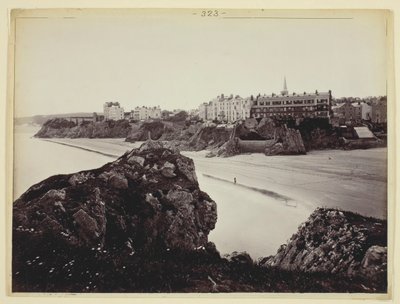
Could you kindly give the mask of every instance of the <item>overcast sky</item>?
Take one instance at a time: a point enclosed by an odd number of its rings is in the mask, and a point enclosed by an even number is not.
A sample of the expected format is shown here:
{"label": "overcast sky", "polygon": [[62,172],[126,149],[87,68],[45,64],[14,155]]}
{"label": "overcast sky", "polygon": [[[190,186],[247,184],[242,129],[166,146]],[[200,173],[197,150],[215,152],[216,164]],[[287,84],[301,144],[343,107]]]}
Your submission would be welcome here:
{"label": "overcast sky", "polygon": [[[318,91],[331,90],[334,97],[385,95],[386,83],[386,43],[384,15],[371,13],[359,14],[329,13],[320,17],[352,19],[303,19],[221,18],[236,16],[246,16],[243,12],[228,11],[219,17],[202,18],[191,11],[176,13],[136,11],[122,14],[77,15],[73,18],[18,18],[17,23],[17,38],[15,77],[15,113],[17,117],[34,115],[76,112],[101,112],[105,101],[118,101],[128,111],[139,105],[160,105],[162,109],[192,109],[222,93],[246,96],[281,91],[285,74],[289,92]],[[278,17],[293,16],[281,12],[248,12],[249,16]]]}

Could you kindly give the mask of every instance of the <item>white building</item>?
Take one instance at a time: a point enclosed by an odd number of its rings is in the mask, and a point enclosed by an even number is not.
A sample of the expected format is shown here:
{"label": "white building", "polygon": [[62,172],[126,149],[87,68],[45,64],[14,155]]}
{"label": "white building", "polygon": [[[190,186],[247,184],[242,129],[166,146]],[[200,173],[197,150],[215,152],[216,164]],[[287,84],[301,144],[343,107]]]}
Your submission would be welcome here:
{"label": "white building", "polygon": [[155,107],[149,107],[144,106],[140,107],[136,107],[132,112],[131,110],[131,118],[135,120],[139,120],[156,119],[160,119],[161,117],[161,110],[159,106]]}
{"label": "white building", "polygon": [[364,102],[362,103],[361,104],[361,115],[363,120],[371,120],[372,114],[372,107],[368,104]]}
{"label": "white building", "polygon": [[119,102],[106,102],[103,107],[104,117],[105,120],[119,120],[124,119],[124,108],[120,107],[120,106]]}
{"label": "white building", "polygon": [[199,106],[199,116],[204,120],[215,120],[229,122],[234,122],[238,120],[245,119],[250,117],[250,112],[253,102],[250,98],[243,98],[237,95],[237,96],[230,95],[229,97],[225,97],[222,93],[222,95],[215,98],[208,103],[204,103]]}

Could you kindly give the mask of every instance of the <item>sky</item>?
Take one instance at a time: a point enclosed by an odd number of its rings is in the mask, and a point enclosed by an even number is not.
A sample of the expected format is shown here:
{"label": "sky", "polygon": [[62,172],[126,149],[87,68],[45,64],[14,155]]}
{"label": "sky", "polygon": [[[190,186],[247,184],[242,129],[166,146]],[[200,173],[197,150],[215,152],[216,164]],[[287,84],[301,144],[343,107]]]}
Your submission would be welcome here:
{"label": "sky", "polygon": [[185,10],[135,10],[105,11],[85,14],[80,11],[54,14],[48,13],[39,16],[45,18],[18,18],[16,22],[15,78],[15,117],[77,112],[102,112],[104,102],[118,101],[127,112],[137,106],[159,106],[163,109],[193,109],[221,94],[232,94],[244,97],[252,95],[278,93],[282,88],[285,75],[289,92],[331,91],[334,97],[352,96],[357,97],[386,95],[386,53],[385,14],[377,12],[360,12],[330,11],[313,15],[309,12],[255,10],[251,11],[219,11],[219,17],[201,17],[201,11]]}

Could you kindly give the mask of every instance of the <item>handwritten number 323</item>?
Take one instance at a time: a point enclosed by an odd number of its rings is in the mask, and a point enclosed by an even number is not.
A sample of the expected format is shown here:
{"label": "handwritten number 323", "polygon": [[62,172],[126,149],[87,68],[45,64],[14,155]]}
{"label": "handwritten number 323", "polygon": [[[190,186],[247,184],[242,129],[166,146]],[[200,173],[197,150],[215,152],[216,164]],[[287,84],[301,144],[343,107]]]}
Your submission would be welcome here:
{"label": "handwritten number 323", "polygon": [[205,11],[202,11],[201,13],[201,17],[215,17],[219,16],[218,11],[219,10],[209,10]]}

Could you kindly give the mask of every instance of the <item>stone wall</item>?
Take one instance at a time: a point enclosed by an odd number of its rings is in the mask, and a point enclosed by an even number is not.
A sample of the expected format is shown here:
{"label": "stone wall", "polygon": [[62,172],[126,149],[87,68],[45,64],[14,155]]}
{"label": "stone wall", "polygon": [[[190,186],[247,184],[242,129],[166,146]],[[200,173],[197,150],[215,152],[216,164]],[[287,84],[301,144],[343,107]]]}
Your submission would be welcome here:
{"label": "stone wall", "polygon": [[241,153],[264,153],[267,146],[269,146],[276,142],[273,140],[241,140],[239,139],[238,143]]}

